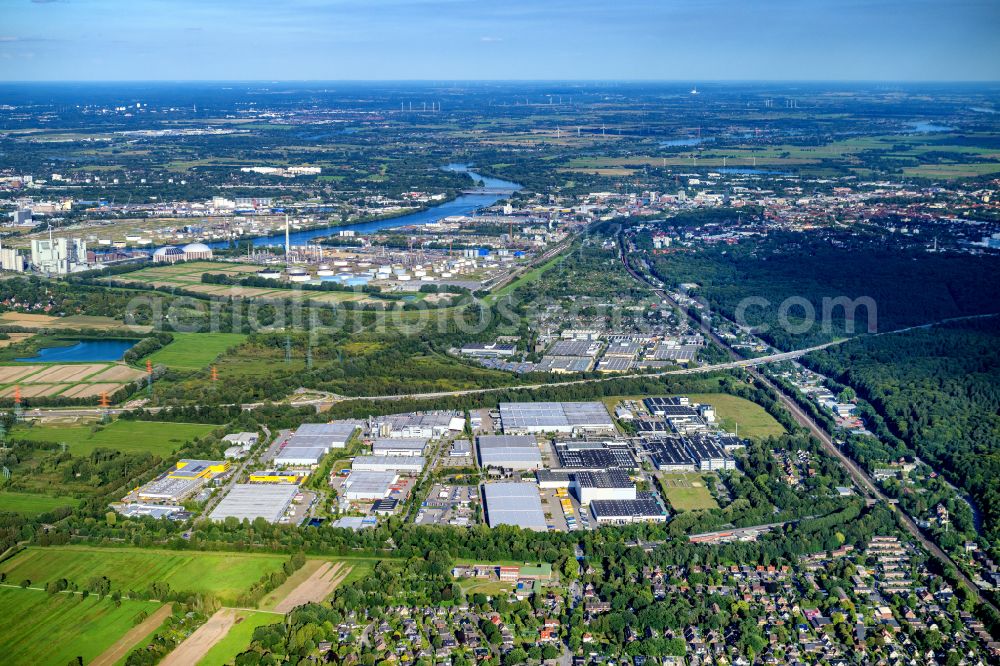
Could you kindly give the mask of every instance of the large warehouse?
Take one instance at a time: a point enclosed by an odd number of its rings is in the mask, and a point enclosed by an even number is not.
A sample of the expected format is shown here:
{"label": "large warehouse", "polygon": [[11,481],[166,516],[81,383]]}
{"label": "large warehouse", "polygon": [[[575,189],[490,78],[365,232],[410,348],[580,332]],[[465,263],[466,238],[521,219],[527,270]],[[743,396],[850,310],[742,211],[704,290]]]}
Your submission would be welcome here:
{"label": "large warehouse", "polygon": [[275,464],[281,466],[314,466],[332,448],[344,448],[357,428],[356,424],[346,423],[329,423],[325,424],[303,424],[296,431],[274,459]]}
{"label": "large warehouse", "polygon": [[179,503],[193,495],[209,482],[229,471],[231,464],[227,461],[214,461],[190,459],[182,459],[177,461],[174,468],[139,488],[135,496],[142,501]]}
{"label": "large warehouse", "polygon": [[385,498],[390,494],[392,487],[400,477],[393,471],[364,471],[358,470],[351,472],[343,484],[343,493],[345,498],[351,501],[370,501]]}
{"label": "large warehouse", "polygon": [[521,471],[526,470],[537,470],[542,468],[542,460],[539,446],[534,436],[528,435],[483,435],[478,437],[478,446],[480,465],[485,468],[489,467]]}
{"label": "large warehouse", "polygon": [[386,455],[384,456],[357,456],[352,462],[352,470],[363,471],[375,471],[382,472],[391,471],[410,474],[419,474],[426,462],[424,456],[410,456]]}
{"label": "large warehouse", "polygon": [[618,524],[627,524],[639,522],[666,522],[667,514],[663,507],[656,497],[654,493],[639,493],[635,499],[628,500],[610,499],[600,499],[593,501],[590,505],[591,512],[599,525]]}
{"label": "large warehouse", "polygon": [[278,522],[293,501],[299,490],[299,486],[292,484],[236,484],[211,513],[210,520],[221,521],[229,517],[252,520],[262,518],[272,523]]}
{"label": "large warehouse", "polygon": [[572,440],[556,443],[555,448],[560,467],[569,470],[584,470],[599,471],[610,469],[617,469],[630,470],[638,468],[639,464],[630,451],[630,447],[623,443],[609,442],[594,442]]}
{"label": "large warehouse", "polygon": [[634,500],[636,496],[636,487],[627,474],[617,470],[598,472],[583,471],[575,473],[572,486],[581,504],[585,505],[597,500]]}
{"label": "large warehouse", "polygon": [[374,441],[372,452],[373,456],[423,456],[428,442],[428,438],[381,438]]}
{"label": "large warehouse", "polygon": [[[653,463],[659,471],[678,472],[731,470],[736,468],[736,462],[732,455],[722,446],[720,442],[732,442],[736,438],[728,437],[722,439],[711,436],[695,435],[690,437],[667,437],[643,441],[645,448],[650,452]],[[741,443],[737,439],[733,445],[737,446]]]}
{"label": "large warehouse", "polygon": [[492,483],[483,485],[483,497],[487,521],[490,527],[501,525],[511,525],[535,531],[547,531],[547,526],[538,488],[534,483]]}
{"label": "large warehouse", "polygon": [[527,434],[554,433],[575,434],[604,432],[612,434],[615,430],[613,422],[605,406],[599,402],[538,402],[534,403],[500,403],[499,408],[503,433],[509,434]]}

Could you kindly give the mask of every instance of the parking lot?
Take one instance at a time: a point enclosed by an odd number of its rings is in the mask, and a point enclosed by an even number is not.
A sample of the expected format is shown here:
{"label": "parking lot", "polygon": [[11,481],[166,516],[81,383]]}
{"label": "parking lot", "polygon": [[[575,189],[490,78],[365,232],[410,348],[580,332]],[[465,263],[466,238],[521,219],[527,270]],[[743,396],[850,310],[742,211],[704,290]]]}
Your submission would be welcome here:
{"label": "parking lot", "polygon": [[317,498],[315,492],[302,490],[296,497],[291,506],[292,512],[288,519],[282,518],[280,522],[294,525],[298,525],[304,522],[308,517],[310,508]]}
{"label": "parking lot", "polygon": [[558,531],[568,531],[567,522],[560,501],[561,498],[557,496],[557,491],[552,489],[541,489],[540,494],[543,511],[546,516],[546,523]]}
{"label": "parking lot", "polygon": [[417,518],[417,524],[441,524],[462,525],[475,523],[475,515],[474,504],[478,503],[478,486],[458,486],[435,484],[432,488],[427,499],[422,505]]}

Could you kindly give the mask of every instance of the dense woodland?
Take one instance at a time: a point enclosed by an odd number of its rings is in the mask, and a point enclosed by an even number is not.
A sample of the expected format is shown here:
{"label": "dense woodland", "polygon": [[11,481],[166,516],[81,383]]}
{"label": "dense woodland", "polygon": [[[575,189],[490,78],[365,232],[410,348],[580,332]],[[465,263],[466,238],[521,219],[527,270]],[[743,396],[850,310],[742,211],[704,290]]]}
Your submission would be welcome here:
{"label": "dense woodland", "polygon": [[883,415],[890,429],[932,467],[943,471],[957,485],[969,492],[982,512],[984,529],[995,548],[1000,538],[1000,369],[1000,319],[989,318],[912,331],[899,335],[860,339],[807,356],[805,361],[815,369],[853,387]]}
{"label": "dense woodland", "polygon": [[[765,340],[782,349],[806,347],[821,343],[850,331],[843,307],[833,308],[828,330],[823,330],[823,298],[873,299],[877,308],[871,320],[865,306],[856,309],[853,333],[867,333],[870,320],[879,332],[961,316],[996,312],[1000,301],[1000,281],[995,279],[1000,269],[1000,257],[928,253],[923,247],[871,233],[826,230],[812,233],[771,233],[766,239],[754,238],[732,245],[680,249],[669,254],[657,255],[650,263],[655,275],[671,287],[685,282],[700,285],[694,294],[706,300],[710,307],[733,319],[742,299],[753,297],[767,299],[769,306],[750,305],[744,313],[745,324],[768,327],[760,333]],[[786,331],[777,318],[783,300],[793,297],[806,299],[814,307],[815,323],[800,333]],[[787,317],[793,325],[802,324],[803,308],[797,305],[788,309]]]}

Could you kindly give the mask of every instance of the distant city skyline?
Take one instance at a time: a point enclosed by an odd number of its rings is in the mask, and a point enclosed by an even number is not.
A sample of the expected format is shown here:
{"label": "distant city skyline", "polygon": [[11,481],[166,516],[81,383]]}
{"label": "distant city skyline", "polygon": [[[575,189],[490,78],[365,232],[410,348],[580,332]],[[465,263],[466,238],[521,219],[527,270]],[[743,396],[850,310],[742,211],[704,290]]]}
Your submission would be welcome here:
{"label": "distant city skyline", "polygon": [[249,80],[657,80],[1000,81],[1000,3],[995,0],[773,0],[769,2],[657,0],[509,0],[493,3],[452,0],[153,0],[125,3],[114,0],[4,0],[0,13],[0,81]]}

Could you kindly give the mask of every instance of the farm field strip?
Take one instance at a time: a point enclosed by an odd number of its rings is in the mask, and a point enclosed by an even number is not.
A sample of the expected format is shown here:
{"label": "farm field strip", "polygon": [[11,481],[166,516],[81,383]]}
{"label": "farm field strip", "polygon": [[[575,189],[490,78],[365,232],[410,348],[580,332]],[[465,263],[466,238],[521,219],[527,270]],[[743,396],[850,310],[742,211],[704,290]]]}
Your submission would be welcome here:
{"label": "farm field strip", "polygon": [[0,644],[3,648],[3,663],[15,666],[38,666],[42,664],[65,664],[75,660],[78,655],[88,664],[132,629],[139,613],[154,611],[161,603],[123,599],[119,607],[109,598],[99,599],[95,594],[83,600],[79,595],[62,594],[50,595],[41,590],[4,587],[0,588],[0,608],[3,612],[4,621],[0,625]]}
{"label": "farm field strip", "polygon": [[306,603],[321,601],[327,597],[342,581],[350,572],[351,566],[344,567],[344,562],[326,562],[306,580],[299,585],[274,607],[276,611],[282,613],[287,613],[296,607]]}
{"label": "farm field strip", "polygon": [[104,330],[125,329],[146,332],[152,329],[148,326],[139,326],[131,325],[127,327],[123,322],[107,317],[83,315],[73,315],[65,317],[58,317],[42,314],[11,312],[0,313],[0,326],[17,326],[25,328],[61,330],[90,328]]}
{"label": "farm field strip", "polygon": [[142,622],[132,628],[91,662],[90,666],[112,666],[122,659],[148,635],[158,629],[171,614],[172,608],[170,604],[164,604]]}
{"label": "farm field strip", "polygon": [[233,601],[267,572],[279,570],[287,558],[282,555],[220,553],[186,553],[145,549],[117,548],[100,548],[81,546],[30,547],[0,565],[0,572],[6,573],[8,580],[30,580],[34,586],[64,578],[81,585],[94,576],[105,576],[112,582],[112,588],[126,592],[131,589],[146,590],[154,582],[166,583],[174,590],[186,592],[202,592],[215,594],[224,603]]}

